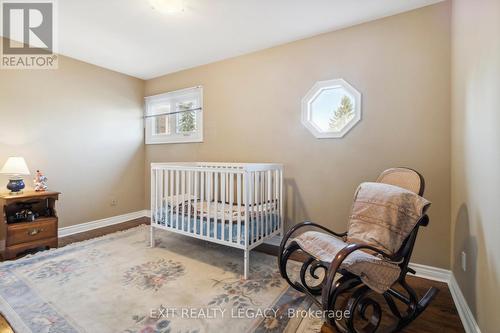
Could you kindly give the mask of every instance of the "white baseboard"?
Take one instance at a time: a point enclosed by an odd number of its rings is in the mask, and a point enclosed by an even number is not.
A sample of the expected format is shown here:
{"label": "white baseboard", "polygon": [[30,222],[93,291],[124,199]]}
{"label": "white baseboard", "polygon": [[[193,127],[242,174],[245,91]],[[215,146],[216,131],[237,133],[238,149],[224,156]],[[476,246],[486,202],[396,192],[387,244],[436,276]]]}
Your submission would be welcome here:
{"label": "white baseboard", "polygon": [[452,274],[450,270],[440,268],[432,266],[425,265],[414,263],[409,263],[409,267],[415,270],[416,272],[415,276],[431,280],[440,282],[449,283]]}
{"label": "white baseboard", "polygon": [[474,316],[471,311],[465,298],[453,274],[452,276],[448,285],[456,307],[460,317],[466,333],[482,333],[476,321]]}
{"label": "white baseboard", "polygon": [[146,210],[143,210],[134,212],[93,221],[88,222],[71,226],[59,228],[59,237],[63,237],[104,227],[125,222],[146,216],[147,213]]}

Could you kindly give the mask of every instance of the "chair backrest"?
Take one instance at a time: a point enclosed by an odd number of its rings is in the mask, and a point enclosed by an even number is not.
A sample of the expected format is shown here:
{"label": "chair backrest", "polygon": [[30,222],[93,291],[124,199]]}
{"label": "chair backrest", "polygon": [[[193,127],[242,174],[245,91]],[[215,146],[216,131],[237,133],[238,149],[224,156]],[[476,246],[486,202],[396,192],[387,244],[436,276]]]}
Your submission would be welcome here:
{"label": "chair backrest", "polygon": [[423,195],[425,188],[425,184],[423,176],[415,170],[408,168],[400,167],[395,168],[391,168],[386,170],[381,173],[376,182],[388,184],[404,188],[417,194],[421,196]]}
{"label": "chair backrest", "polygon": [[[403,167],[398,167],[396,168],[391,168],[384,171],[378,177],[377,182],[388,184],[401,187],[423,196],[425,188],[425,182],[423,176],[414,169]],[[424,215],[409,236],[406,238],[396,256],[402,258],[402,261],[399,265],[401,269],[401,277],[404,277],[409,268],[408,267],[417,235],[419,226],[427,226],[429,219],[427,215]]]}

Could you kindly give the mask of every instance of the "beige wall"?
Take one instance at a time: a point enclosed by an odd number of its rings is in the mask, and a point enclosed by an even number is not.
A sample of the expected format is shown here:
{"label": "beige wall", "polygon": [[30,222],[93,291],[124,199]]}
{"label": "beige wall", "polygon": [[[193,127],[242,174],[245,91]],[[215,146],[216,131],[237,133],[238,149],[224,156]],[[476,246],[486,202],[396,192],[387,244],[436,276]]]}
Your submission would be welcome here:
{"label": "beige wall", "polygon": [[[144,156],[142,122],[142,103],[144,81],[61,56],[57,70],[0,70],[0,165],[4,163],[9,155],[19,155],[24,157],[33,174],[38,167],[48,176],[50,189],[62,192],[59,204],[60,226],[67,226],[144,209]],[[6,191],[7,177],[0,176],[0,191]],[[114,197],[119,205],[113,207],[109,204]],[[32,185],[31,177],[26,177],[27,185]]]}
{"label": "beige wall", "polygon": [[[499,306],[500,292],[500,212],[498,208],[500,203],[500,25],[500,2],[496,0],[458,0],[453,2],[452,41],[452,189],[452,262],[453,272],[482,331],[483,332],[498,332],[500,328]],[[460,254],[463,250],[468,256],[466,272],[461,269]]]}
{"label": "beige wall", "polygon": [[[422,172],[428,183],[426,197],[433,202],[430,226],[421,232],[413,261],[445,268],[449,268],[450,228],[450,41],[449,2],[433,6],[235,58],[160,77],[146,82],[146,96],[201,84],[204,88],[205,136],[204,144],[188,144],[151,145],[146,147],[146,167],[150,162],[173,161],[228,161],[281,162],[285,165],[287,227],[309,218],[337,230],[345,230],[347,217],[354,190],[360,182],[375,179],[382,170],[394,166],[410,166]],[[300,100],[317,80],[344,78],[363,94],[363,119],[344,139],[317,140],[300,123]]]}

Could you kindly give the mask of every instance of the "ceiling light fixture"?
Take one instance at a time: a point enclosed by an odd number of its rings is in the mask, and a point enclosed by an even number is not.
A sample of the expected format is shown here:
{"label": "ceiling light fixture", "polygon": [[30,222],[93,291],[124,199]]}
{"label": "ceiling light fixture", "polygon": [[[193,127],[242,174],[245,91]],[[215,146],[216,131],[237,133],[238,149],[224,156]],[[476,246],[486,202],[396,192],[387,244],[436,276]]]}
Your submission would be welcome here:
{"label": "ceiling light fixture", "polygon": [[152,8],[166,14],[176,14],[184,12],[185,9],[183,0],[149,0],[150,5],[151,3]]}

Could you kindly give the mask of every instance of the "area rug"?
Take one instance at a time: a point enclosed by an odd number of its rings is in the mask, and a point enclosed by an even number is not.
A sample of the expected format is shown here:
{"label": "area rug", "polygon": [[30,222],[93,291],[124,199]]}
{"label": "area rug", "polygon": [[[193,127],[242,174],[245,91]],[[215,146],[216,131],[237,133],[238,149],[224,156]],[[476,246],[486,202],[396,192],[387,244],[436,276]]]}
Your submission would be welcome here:
{"label": "area rug", "polygon": [[157,247],[149,248],[149,227],[141,226],[136,228],[56,249],[39,253],[25,258],[0,264],[0,310],[17,333],[32,332],[90,332],[95,333],[118,332],[136,333],[253,332],[295,332],[301,323],[289,315],[289,309],[307,309],[310,305],[303,296],[291,289],[279,275],[276,257],[251,251],[249,280],[241,279],[243,253],[239,250],[167,232],[157,232]]}

